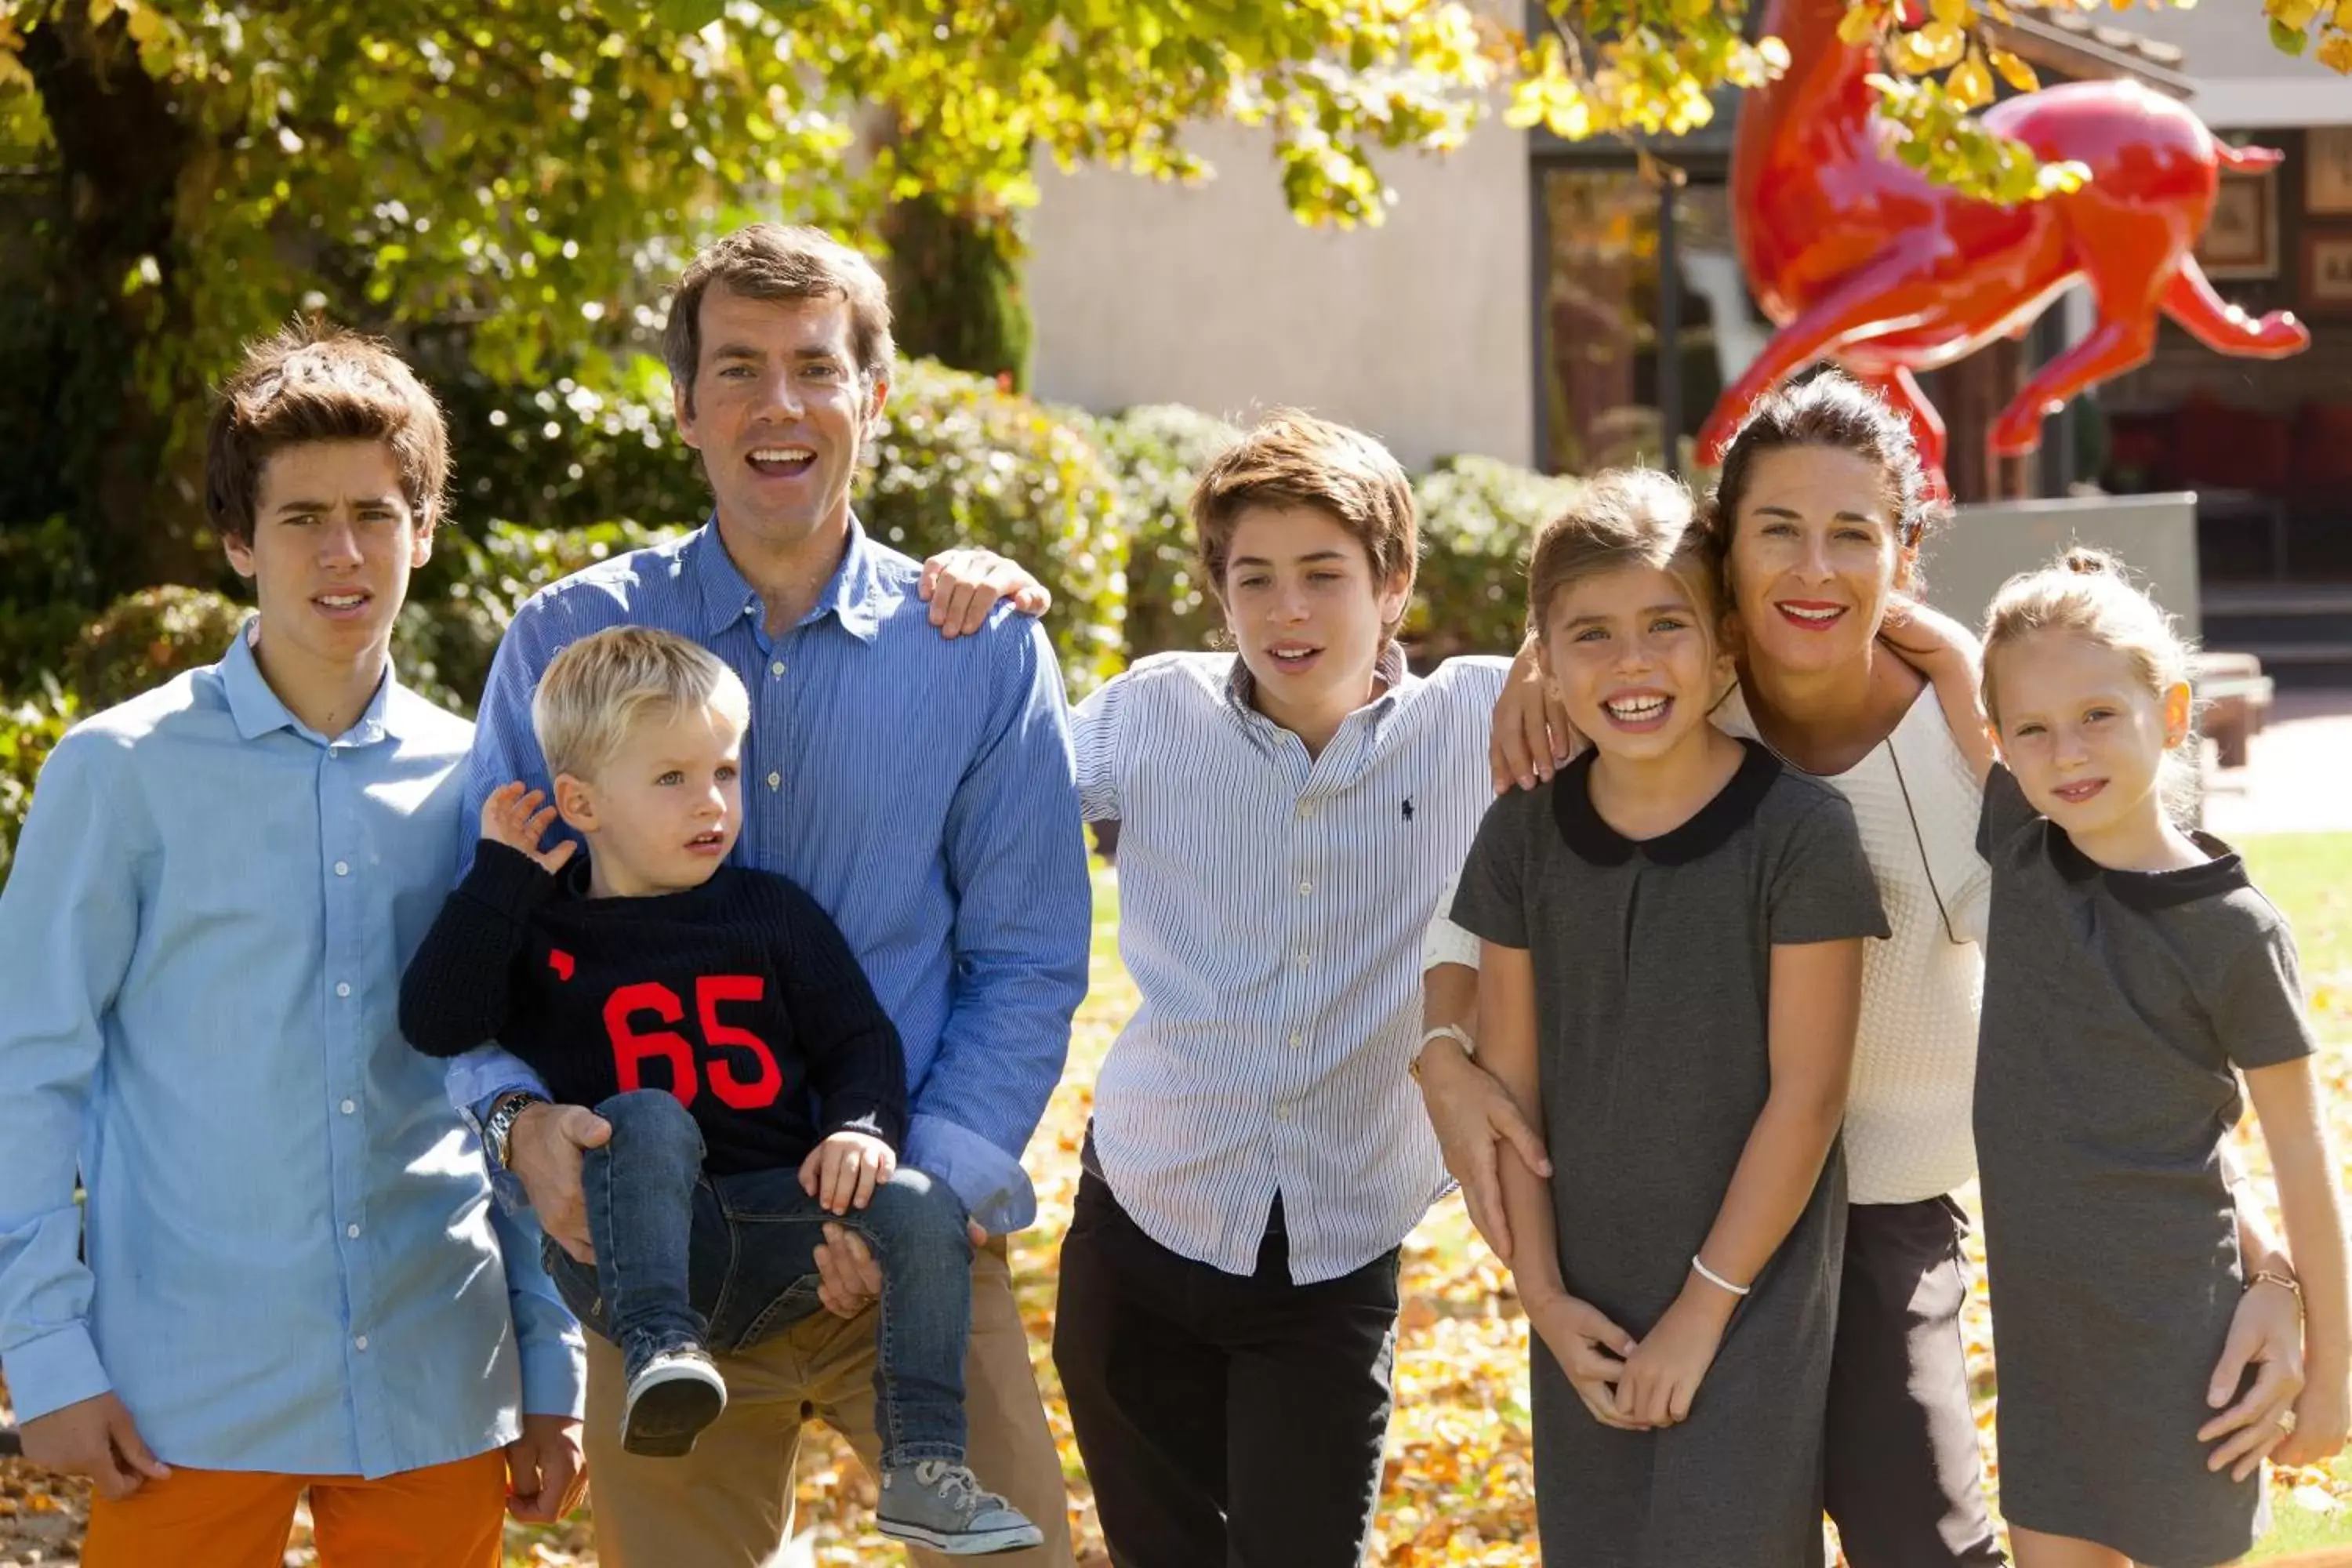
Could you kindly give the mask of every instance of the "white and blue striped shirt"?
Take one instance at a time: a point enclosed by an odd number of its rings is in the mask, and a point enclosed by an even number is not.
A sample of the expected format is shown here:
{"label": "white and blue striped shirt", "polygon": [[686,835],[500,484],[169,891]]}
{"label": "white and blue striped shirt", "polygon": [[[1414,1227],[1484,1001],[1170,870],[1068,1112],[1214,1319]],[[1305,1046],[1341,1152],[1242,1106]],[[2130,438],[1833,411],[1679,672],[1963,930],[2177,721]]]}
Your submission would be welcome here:
{"label": "white and blue striped shirt", "polygon": [[1080,795],[1088,819],[1119,819],[1120,951],[1142,999],[1104,1064],[1096,1089],[1094,1141],[1102,1173],[1134,1222],[1164,1247],[1239,1276],[1253,1273],[1275,1195],[1282,1196],[1292,1281],[1304,1285],[1348,1275],[1401,1242],[1446,1184],[1438,1148],[1407,1068],[1418,1043],[1422,940],[1442,883],[1458,870],[1493,794],[1486,745],[1507,661],[1456,658],[1417,679],[1392,647],[1380,667],[1388,689],[1348,718],[1320,755],[1250,706],[1247,669],[1234,655],[1182,653],[1150,657],[1096,692],[1075,715]]}

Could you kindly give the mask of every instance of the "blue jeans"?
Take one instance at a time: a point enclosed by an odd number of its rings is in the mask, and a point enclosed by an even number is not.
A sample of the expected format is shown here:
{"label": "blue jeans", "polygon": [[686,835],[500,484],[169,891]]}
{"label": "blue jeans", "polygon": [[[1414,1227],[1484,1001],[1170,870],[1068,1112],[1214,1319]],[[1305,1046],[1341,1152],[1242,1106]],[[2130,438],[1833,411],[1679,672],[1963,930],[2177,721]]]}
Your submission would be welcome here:
{"label": "blue jeans", "polygon": [[544,1258],[558,1289],[583,1324],[621,1348],[630,1375],[662,1351],[694,1346],[722,1353],[740,1352],[820,1310],[814,1252],[830,1221],[866,1239],[884,1276],[876,1371],[877,1424],[886,1469],[929,1458],[963,1462],[966,1438],[963,1375],[970,1323],[971,1253],[961,1203],[945,1184],[906,1166],[876,1188],[867,1207],[833,1215],[800,1187],[796,1168],[711,1177],[703,1173],[704,1145],[689,1111],[666,1090],[639,1090],[616,1095],[594,1108],[614,1130],[606,1146],[585,1152],[583,1177],[595,1265],[583,1266],[550,1240]]}

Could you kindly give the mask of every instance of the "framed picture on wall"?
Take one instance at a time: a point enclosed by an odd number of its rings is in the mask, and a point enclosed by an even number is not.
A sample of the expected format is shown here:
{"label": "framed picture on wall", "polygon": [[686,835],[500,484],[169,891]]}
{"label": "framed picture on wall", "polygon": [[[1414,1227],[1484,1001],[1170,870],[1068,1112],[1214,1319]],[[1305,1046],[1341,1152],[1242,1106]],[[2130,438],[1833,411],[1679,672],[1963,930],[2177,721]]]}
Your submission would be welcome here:
{"label": "framed picture on wall", "polygon": [[2275,173],[2267,171],[2254,174],[2226,174],[2221,178],[2210,220],[2194,253],[2207,276],[2217,279],[2265,279],[2276,276],[2279,263]]}
{"label": "framed picture on wall", "polygon": [[2318,216],[2352,216],[2352,126],[2311,127],[2305,133],[2305,201],[2307,214]]}
{"label": "framed picture on wall", "polygon": [[2307,230],[2304,237],[2301,303],[2305,312],[2315,317],[2352,317],[2352,227]]}

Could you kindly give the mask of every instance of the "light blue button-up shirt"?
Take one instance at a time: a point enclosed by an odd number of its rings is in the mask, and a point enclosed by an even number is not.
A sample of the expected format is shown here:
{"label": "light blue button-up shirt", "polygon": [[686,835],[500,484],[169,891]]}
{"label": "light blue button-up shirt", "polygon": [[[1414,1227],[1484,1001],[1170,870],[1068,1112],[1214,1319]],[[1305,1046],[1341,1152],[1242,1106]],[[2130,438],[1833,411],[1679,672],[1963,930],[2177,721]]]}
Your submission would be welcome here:
{"label": "light blue button-up shirt", "polygon": [[[854,521],[843,562],[806,617],[778,637],[767,634],[763,605],[722,547],[715,526],[595,565],[542,591],[520,609],[499,649],[484,696],[465,791],[467,814],[509,780],[550,787],[528,710],[540,674],[564,645],[616,624],[659,627],[698,641],[731,666],[751,694],[753,716],[741,759],[746,822],[733,859],[798,881],[839,924],[904,1040],[911,1114],[905,1161],[947,1183],[992,1233],[1020,1229],[1034,1218],[1034,1194],[1019,1160],[1065,1066],[1071,1017],[1087,987],[1091,908],[1067,716],[1058,668],[1042,629],[1002,606],[982,634],[948,641],[929,623],[917,562],[870,541]],[[485,1047],[450,1064],[450,1098],[473,1110],[508,1088],[543,1089],[511,1055]]]}
{"label": "light blue button-up shirt", "polygon": [[[86,721],[63,739],[42,771],[0,910],[0,1360],[20,1419],[114,1389],[165,1462],[208,1468],[381,1476],[469,1457],[514,1440],[521,1412],[577,1415],[583,1379],[579,1334],[541,1270],[535,1226],[495,1211],[475,1137],[445,1100],[442,1066],[407,1047],[395,1024],[400,975],[446,893],[469,725],[387,679],[358,722],[332,740],[304,727],[274,695],[242,635],[222,660]],[[87,1219],[73,1200],[77,1168],[88,1190]]]}

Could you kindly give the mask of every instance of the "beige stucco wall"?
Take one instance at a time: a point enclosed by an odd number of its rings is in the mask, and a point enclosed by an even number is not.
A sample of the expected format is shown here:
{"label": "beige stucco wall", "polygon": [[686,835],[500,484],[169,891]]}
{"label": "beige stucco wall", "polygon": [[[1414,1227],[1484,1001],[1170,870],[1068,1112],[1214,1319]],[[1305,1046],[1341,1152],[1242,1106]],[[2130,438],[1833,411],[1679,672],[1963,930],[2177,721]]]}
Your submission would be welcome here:
{"label": "beige stucco wall", "polygon": [[2271,46],[2260,0],[2206,0],[2185,11],[2143,2],[2123,12],[2098,14],[2097,21],[2179,47],[2186,54],[2180,68],[2199,84],[2189,103],[2210,125],[2222,130],[2298,125],[2352,123],[2352,83],[2309,57],[2288,57]]}
{"label": "beige stucco wall", "polygon": [[1187,141],[1218,168],[1217,179],[1186,189],[1104,169],[1042,170],[1043,200],[1032,217],[1026,287],[1035,329],[1032,380],[1040,395],[1102,411],[1146,402],[1178,402],[1244,420],[1253,409],[1292,404],[1379,434],[1411,468],[1444,454],[1471,451],[1527,464],[1533,448],[1528,161],[1525,138],[1490,117],[1450,158],[1393,155],[1381,170],[1398,195],[1381,228],[1309,230],[1288,215],[1267,139],[1240,127],[1205,127]]}
{"label": "beige stucco wall", "polygon": [[1923,563],[1930,602],[1971,626],[1980,626],[1992,595],[2010,575],[2050,563],[2062,549],[2076,542],[2119,555],[2160,605],[2177,617],[2183,632],[2193,639],[2202,632],[2194,497],[2184,492],[2005,502],[1960,508],[1952,521],[1927,542]]}

